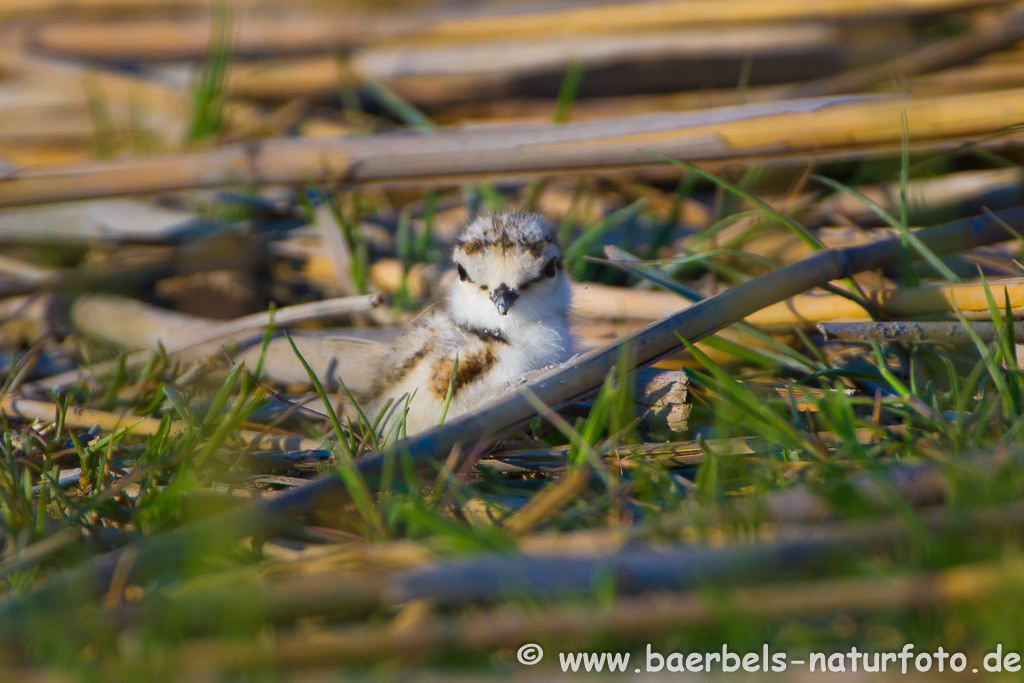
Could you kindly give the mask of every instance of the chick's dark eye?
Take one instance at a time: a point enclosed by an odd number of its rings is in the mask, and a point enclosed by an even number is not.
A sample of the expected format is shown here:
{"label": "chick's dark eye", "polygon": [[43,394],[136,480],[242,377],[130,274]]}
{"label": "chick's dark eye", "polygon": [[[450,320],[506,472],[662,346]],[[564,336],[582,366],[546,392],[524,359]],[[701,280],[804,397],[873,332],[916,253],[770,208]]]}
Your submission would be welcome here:
{"label": "chick's dark eye", "polygon": [[544,277],[552,278],[556,275],[558,266],[557,259],[553,258],[547,262],[543,269],[542,273]]}
{"label": "chick's dark eye", "polygon": [[457,264],[457,270],[459,277],[461,281],[468,281],[469,277],[467,272],[461,264]]}

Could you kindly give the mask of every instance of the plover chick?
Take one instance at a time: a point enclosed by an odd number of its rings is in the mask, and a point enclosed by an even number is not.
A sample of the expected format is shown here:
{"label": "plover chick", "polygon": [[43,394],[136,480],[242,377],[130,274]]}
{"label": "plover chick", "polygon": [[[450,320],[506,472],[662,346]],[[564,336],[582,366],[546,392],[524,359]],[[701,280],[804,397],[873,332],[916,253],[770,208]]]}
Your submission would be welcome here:
{"label": "plover chick", "polygon": [[379,357],[367,413],[373,419],[389,399],[401,406],[410,395],[405,429],[410,433],[430,428],[440,422],[449,385],[454,374],[453,391],[447,414],[449,418],[472,410],[496,397],[532,373],[568,360],[573,354],[573,339],[569,327],[571,289],[555,234],[541,216],[529,213],[505,213],[480,216],[470,223],[457,240],[452,256],[457,273],[444,300],[421,314]]}

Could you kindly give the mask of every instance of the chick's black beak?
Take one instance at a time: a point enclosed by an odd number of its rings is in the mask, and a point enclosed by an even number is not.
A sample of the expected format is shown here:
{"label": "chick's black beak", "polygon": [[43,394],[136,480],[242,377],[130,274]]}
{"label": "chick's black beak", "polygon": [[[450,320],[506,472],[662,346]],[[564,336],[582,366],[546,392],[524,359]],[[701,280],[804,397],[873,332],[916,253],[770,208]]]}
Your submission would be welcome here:
{"label": "chick's black beak", "polygon": [[503,283],[492,291],[490,298],[494,303],[498,311],[502,315],[506,315],[513,302],[519,295],[516,291],[509,288],[506,284]]}

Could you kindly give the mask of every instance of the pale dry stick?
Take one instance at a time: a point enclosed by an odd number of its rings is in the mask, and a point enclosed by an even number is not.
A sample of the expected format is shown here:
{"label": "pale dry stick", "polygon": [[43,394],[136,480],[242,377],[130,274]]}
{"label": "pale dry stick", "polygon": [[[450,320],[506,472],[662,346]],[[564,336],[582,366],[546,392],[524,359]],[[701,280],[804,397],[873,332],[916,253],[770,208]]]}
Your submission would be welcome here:
{"label": "pale dry stick", "polygon": [[[107,411],[69,406],[65,414],[64,424],[72,427],[91,428],[98,425],[104,431],[125,430],[132,434],[149,436],[161,432],[162,421],[156,418],[117,414]],[[50,402],[25,399],[7,396],[0,399],[0,412],[9,419],[36,420],[53,423],[57,422],[58,406]],[[324,444],[324,440],[277,434],[265,434],[252,430],[243,430],[233,432],[243,442],[250,443],[258,440],[260,448],[271,450],[307,450],[318,449]],[[182,422],[172,422],[169,433],[174,436],[188,429],[192,426]]]}
{"label": "pale dry stick", "polygon": [[665,113],[559,125],[440,130],[430,135],[384,134],[376,136],[305,139],[268,138],[204,151],[13,170],[0,179],[0,206],[238,184],[303,184],[329,179],[352,183],[438,182],[481,174],[533,174],[572,169],[607,169],[628,166],[659,166],[665,164],[644,149],[697,162],[743,158],[753,155],[800,153],[826,157],[833,148],[847,149],[856,145],[898,144],[905,115],[911,142],[990,134],[1024,122],[1024,89],[932,98],[864,96],[758,103],[699,112]]}
{"label": "pale dry stick", "polygon": [[429,615],[414,628],[396,632],[392,625],[358,625],[329,629],[284,631],[262,642],[218,637],[187,642],[177,654],[178,660],[192,674],[258,669],[270,666],[310,666],[362,662],[412,656],[421,657],[437,652],[466,649],[485,651],[519,646],[527,642],[583,642],[595,637],[619,637],[634,642],[671,629],[711,627],[730,617],[774,621],[796,616],[802,618],[839,613],[868,614],[893,611],[925,610],[973,602],[994,595],[1009,586],[1020,586],[1024,565],[1018,559],[961,565],[937,572],[904,576],[833,578],[770,586],[737,588],[722,597],[698,593],[662,593],[620,598],[607,605],[548,606],[530,610],[512,606],[495,607],[483,612],[457,616]]}
{"label": "pale dry stick", "polygon": [[[863,342],[876,341],[883,342],[933,343],[940,344],[972,344],[972,337],[961,322],[887,321],[885,322],[838,322],[820,323],[816,326],[826,341]],[[992,323],[978,322],[970,325],[983,342],[991,342],[998,339],[996,326]],[[1014,330],[1016,339],[1024,339],[1024,323],[1014,323]]]}
{"label": "pale dry stick", "polygon": [[1012,4],[1007,10],[987,19],[983,24],[964,34],[940,40],[916,49],[905,55],[881,64],[871,65],[782,89],[775,96],[784,99],[829,95],[861,91],[894,77],[908,77],[965,63],[991,53],[1007,48],[1024,38],[1024,5]]}
{"label": "pale dry stick", "polygon": [[[605,347],[589,352],[569,363],[526,384],[498,400],[399,443],[392,452],[371,455],[359,461],[357,468],[370,483],[378,482],[387,461],[402,451],[416,469],[428,473],[434,472],[433,462],[451,452],[456,444],[470,444],[533,419],[536,413],[525,392],[531,392],[542,402],[555,408],[598,390],[608,373],[617,366],[625,346],[639,368],[681,348],[680,337],[695,342],[766,306],[825,283],[903,262],[903,242],[897,238],[843,250],[825,249],[808,258],[719,293]],[[251,503],[237,509],[146,540],[138,547],[132,580],[142,581],[153,574],[188,562],[253,534],[268,534],[289,520],[339,508],[351,500],[346,486],[341,479],[326,474],[271,500]],[[1013,238],[999,221],[1018,231],[1024,230],[1024,206],[917,231],[918,237],[937,254],[955,253]],[[87,593],[106,591],[120,555],[113,553],[96,558],[78,568],[54,574],[37,588],[33,599],[62,600],[73,590]],[[854,547],[844,538],[829,554]],[[1009,515],[990,520],[994,528],[1010,521]],[[768,556],[777,560],[777,548]],[[587,590],[594,584],[588,575]],[[1018,510],[1018,517],[1024,518],[1024,510]]]}
{"label": "pale dry stick", "polygon": [[[369,310],[384,301],[380,295],[371,294],[352,297],[345,297],[301,304],[280,308],[273,313],[274,327],[279,328],[304,322]],[[255,333],[266,329],[271,319],[271,313],[267,311],[224,322],[202,320],[195,334],[165,347],[166,353],[173,354],[222,340],[226,343],[244,333]],[[89,378],[112,372],[117,366],[117,361],[110,361],[69,371],[33,382],[27,386],[46,391],[56,391]],[[125,360],[125,368],[134,368],[143,366],[152,354],[151,349],[131,354]],[[190,315],[196,323],[201,320]]]}

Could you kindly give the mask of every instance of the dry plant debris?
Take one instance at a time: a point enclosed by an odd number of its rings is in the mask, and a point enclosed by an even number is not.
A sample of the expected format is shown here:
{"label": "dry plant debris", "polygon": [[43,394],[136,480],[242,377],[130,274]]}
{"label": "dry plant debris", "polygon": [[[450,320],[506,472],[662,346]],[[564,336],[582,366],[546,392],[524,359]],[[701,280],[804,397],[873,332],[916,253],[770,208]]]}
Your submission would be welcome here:
{"label": "dry plant debris", "polygon": [[[0,673],[5,679],[212,680],[299,678],[327,670],[371,677],[549,677],[560,671],[559,652],[630,653],[644,667],[647,646],[659,653],[784,652],[791,660],[858,650],[961,653],[975,667],[998,645],[1007,655],[1024,650],[1020,553],[1024,530],[1024,265],[1024,4],[1007,0],[663,0],[503,3],[234,0],[0,0]],[[556,228],[572,278],[578,356],[511,389],[501,400],[417,434],[405,434],[401,407],[366,416],[351,401],[376,379],[366,358],[446,290],[455,235],[476,213],[537,210]],[[548,654],[528,670],[516,653],[533,642]]]}

